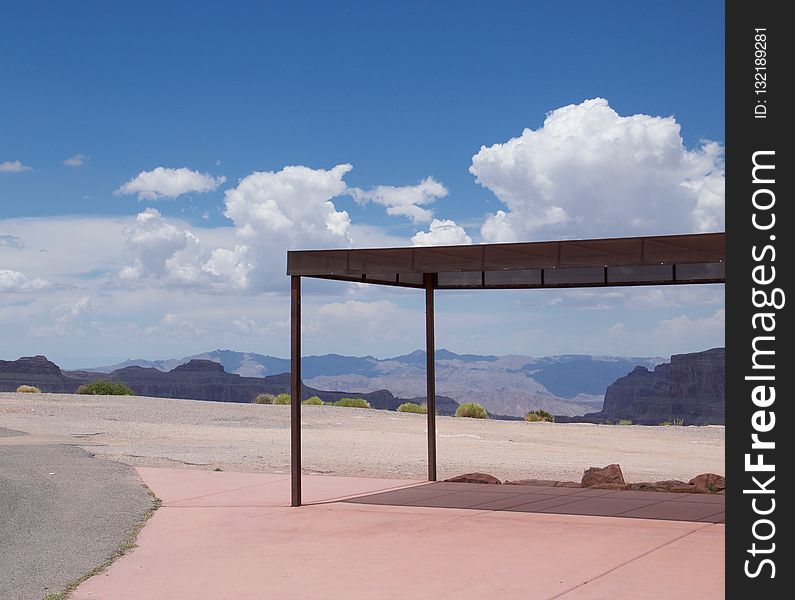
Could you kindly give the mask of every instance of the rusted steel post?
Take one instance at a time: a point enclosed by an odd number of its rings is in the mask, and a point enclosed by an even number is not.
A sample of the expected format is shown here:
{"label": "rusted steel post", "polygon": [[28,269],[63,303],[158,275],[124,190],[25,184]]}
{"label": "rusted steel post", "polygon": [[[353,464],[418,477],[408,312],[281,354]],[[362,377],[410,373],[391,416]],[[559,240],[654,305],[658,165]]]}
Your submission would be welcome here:
{"label": "rusted steel post", "polygon": [[301,277],[292,275],[291,280],[291,414],[291,505],[295,507],[300,506],[302,501],[301,486],[301,368]]}
{"label": "rusted steel post", "polygon": [[434,325],[434,285],[433,274],[425,273],[424,278],[426,305],[426,390],[427,412],[428,460],[428,481],[436,481],[436,421],[435,384],[435,348]]}

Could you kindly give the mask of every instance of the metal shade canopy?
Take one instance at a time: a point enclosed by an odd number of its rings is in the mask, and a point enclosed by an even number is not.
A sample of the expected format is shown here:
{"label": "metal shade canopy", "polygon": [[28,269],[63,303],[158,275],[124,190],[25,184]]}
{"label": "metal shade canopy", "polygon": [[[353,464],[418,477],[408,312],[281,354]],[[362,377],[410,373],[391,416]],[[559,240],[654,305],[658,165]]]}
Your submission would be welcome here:
{"label": "metal shade canopy", "polygon": [[287,251],[287,273],[292,280],[291,345],[291,441],[292,506],[301,506],[301,454],[300,433],[301,392],[300,359],[301,355],[300,278],[306,277],[424,289],[426,298],[426,350],[428,442],[428,480],[436,481],[434,295],[435,289],[527,289],[725,283],[725,232],[715,233],[495,244],[417,247]]}

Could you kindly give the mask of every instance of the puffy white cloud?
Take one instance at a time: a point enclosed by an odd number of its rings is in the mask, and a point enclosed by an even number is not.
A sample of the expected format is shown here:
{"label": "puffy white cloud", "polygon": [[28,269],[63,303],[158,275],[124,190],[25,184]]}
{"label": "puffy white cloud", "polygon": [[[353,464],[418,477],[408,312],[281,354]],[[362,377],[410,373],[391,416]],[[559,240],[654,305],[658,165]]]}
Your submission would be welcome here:
{"label": "puffy white cloud", "polygon": [[31,332],[35,335],[41,337],[84,336],[88,330],[97,326],[90,318],[93,309],[91,299],[83,296],[70,303],[59,304],[50,311],[51,323],[45,326],[31,327]]}
{"label": "puffy white cloud", "polygon": [[705,140],[699,148],[690,151],[683,145],[679,125],[674,118],[644,115],[620,116],[601,97],[552,111],[538,130],[525,129],[520,136],[490,147],[484,147],[473,157],[470,171],[479,183],[492,191],[508,208],[488,216],[481,229],[485,242],[502,242],[545,238],[675,233],[720,230],[724,222],[724,167],[721,145]]}
{"label": "puffy white cloud", "polygon": [[472,244],[472,239],[463,228],[451,220],[443,220],[433,219],[430,225],[428,232],[421,231],[416,233],[411,239],[412,244],[416,246],[445,245]]}
{"label": "puffy white cloud", "polygon": [[135,224],[124,229],[124,234],[129,252],[133,258],[132,264],[125,267],[119,272],[120,280],[128,282],[145,281],[168,285],[183,285],[205,287],[217,290],[243,288],[247,286],[247,274],[250,268],[245,257],[247,246],[235,246],[232,250],[224,248],[204,249],[200,239],[184,223],[166,219],[156,209],[148,208],[137,215]]}
{"label": "puffy white cloud", "polygon": [[183,226],[165,220],[157,209],[148,208],[137,215],[135,225],[125,228],[124,233],[129,248],[135,258],[132,266],[125,267],[120,274],[123,279],[130,280],[148,277],[161,278],[168,275],[187,281],[195,279],[195,273],[200,271],[200,265],[188,266],[181,266],[177,257],[196,256],[199,251],[199,239]]}
{"label": "puffy white cloud", "polygon": [[83,154],[76,154],[64,160],[63,163],[64,165],[72,167],[76,167],[83,166],[90,156]]}
{"label": "puffy white cloud", "polygon": [[248,283],[248,273],[252,267],[247,255],[248,247],[244,245],[236,245],[233,249],[217,248],[212,251],[209,258],[202,266],[202,271],[221,281],[229,281],[234,287],[241,288],[245,288]]}
{"label": "puffy white cloud", "polygon": [[297,248],[349,246],[352,242],[348,212],[337,210],[331,199],[345,192],[347,187],[342,177],[353,168],[348,164],[340,164],[328,170],[297,166],[288,166],[277,172],[255,172],[242,179],[236,188],[225,191],[225,215],[233,221],[240,246],[247,248],[233,256],[225,254],[225,270],[234,269],[233,260],[248,265],[250,289],[260,290],[279,288],[285,285],[284,271],[287,249]]}
{"label": "puffy white cloud", "polygon": [[32,167],[25,165],[18,160],[13,161],[7,161],[0,163],[0,173],[15,173],[27,171],[33,171]]}
{"label": "puffy white cloud", "polygon": [[131,194],[137,194],[140,199],[156,200],[162,198],[175,198],[183,194],[193,192],[202,193],[214,190],[226,181],[226,177],[222,176],[216,177],[186,168],[170,168],[158,167],[150,171],[142,171],[135,177],[121,186],[114,193],[118,195]]}
{"label": "puffy white cloud", "polygon": [[4,269],[0,269],[0,292],[17,292],[40,291],[55,287],[51,282],[37,277],[31,278],[19,271]]}
{"label": "puffy white cloud", "polygon": [[277,172],[255,172],[242,179],[236,188],[225,191],[226,210],[224,214],[234,222],[242,238],[256,238],[265,235],[276,236],[288,240],[307,239],[314,242],[324,241],[336,244],[348,242],[347,233],[351,221],[346,211],[337,211],[330,199],[345,192],[347,186],[341,178],[353,168],[348,164],[340,164],[329,170],[313,169],[303,166],[288,166]]}
{"label": "puffy white cloud", "polygon": [[412,186],[377,186],[367,190],[356,188],[349,188],[349,192],[357,202],[364,203],[371,201],[386,207],[387,214],[395,216],[407,216],[414,222],[426,222],[432,219],[432,211],[421,207],[432,203],[437,199],[447,196],[448,190],[444,185],[429,176],[416,185]]}

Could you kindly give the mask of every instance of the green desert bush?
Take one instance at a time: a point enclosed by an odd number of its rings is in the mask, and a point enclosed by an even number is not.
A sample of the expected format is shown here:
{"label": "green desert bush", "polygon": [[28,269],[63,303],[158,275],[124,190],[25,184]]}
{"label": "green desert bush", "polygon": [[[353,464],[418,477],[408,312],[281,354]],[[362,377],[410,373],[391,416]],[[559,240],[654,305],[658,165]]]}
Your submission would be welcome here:
{"label": "green desert bush", "polygon": [[81,385],[77,390],[76,394],[101,395],[133,395],[134,393],[132,389],[122,382],[106,380],[96,380],[87,384]]}
{"label": "green desert bush", "polygon": [[17,392],[22,393],[41,393],[41,392],[40,388],[34,386],[26,385],[20,385],[16,390]]}
{"label": "green desert bush", "polygon": [[427,405],[421,405],[411,402],[407,402],[400,405],[396,410],[399,412],[412,413],[423,414],[427,414]]}
{"label": "green desert bush", "polygon": [[555,420],[554,416],[550,413],[542,409],[538,409],[533,411],[528,412],[525,417],[525,421],[532,422],[554,422]]}
{"label": "green desert bush", "polygon": [[324,405],[324,403],[322,399],[317,396],[313,396],[301,402],[304,405],[315,405],[319,406]]}
{"label": "green desert bush", "polygon": [[334,406],[348,407],[363,408],[372,408],[368,401],[362,398],[352,398],[344,397],[333,403]]}
{"label": "green desert bush", "polygon": [[257,404],[273,404],[274,395],[266,393],[261,393],[256,396],[253,402]]}
{"label": "green desert bush", "polygon": [[484,419],[489,418],[489,415],[483,406],[477,403],[470,402],[462,404],[457,408],[455,415],[457,417],[464,417]]}
{"label": "green desert bush", "polygon": [[633,421],[628,419],[620,419],[617,424],[620,425],[624,426],[633,425]]}
{"label": "green desert bush", "polygon": [[680,419],[675,419],[672,421],[664,421],[659,424],[661,426],[683,426],[684,424],[684,419],[678,418]]}
{"label": "green desert bush", "polygon": [[275,405],[291,405],[291,395],[287,393],[281,393],[274,397],[272,403]]}

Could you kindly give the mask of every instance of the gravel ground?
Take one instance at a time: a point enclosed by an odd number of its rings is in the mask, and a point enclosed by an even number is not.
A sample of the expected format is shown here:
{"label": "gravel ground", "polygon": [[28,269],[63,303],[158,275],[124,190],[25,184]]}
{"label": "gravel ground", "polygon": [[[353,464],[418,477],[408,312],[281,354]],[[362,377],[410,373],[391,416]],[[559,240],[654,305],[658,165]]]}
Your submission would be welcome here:
{"label": "gravel ground", "polygon": [[46,594],[60,592],[70,582],[79,578],[112,557],[152,506],[152,499],[133,471],[123,464],[94,458],[83,449],[0,427],[0,575],[0,600],[41,600]]}
{"label": "gravel ground", "polygon": [[[138,397],[0,393],[0,426],[23,431],[38,437],[78,444],[96,455],[131,465],[187,467],[273,473],[289,472],[289,406],[256,405]],[[675,479],[686,480],[702,472],[724,473],[724,427],[657,427],[513,422],[437,417],[438,476],[444,478],[472,471],[488,472],[502,479],[537,478],[579,481],[585,468],[619,462],[628,481]],[[339,475],[424,479],[427,474],[425,416],[375,410],[320,406],[302,407],[303,465],[306,472]]]}

